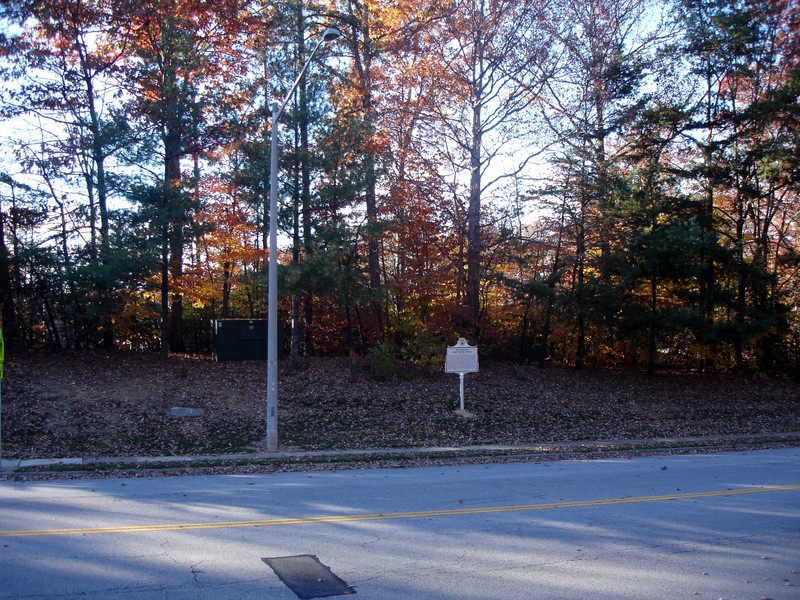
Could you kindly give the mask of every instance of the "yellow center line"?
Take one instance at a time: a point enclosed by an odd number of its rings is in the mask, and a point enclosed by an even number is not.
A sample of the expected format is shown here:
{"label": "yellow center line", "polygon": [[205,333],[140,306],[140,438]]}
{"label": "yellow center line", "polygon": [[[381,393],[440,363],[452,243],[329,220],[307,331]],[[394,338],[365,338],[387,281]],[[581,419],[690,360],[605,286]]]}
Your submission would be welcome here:
{"label": "yellow center line", "polygon": [[30,530],[0,530],[0,538],[36,537],[174,531],[183,531],[253,527],[287,526],[309,524],[321,524],[398,519],[429,518],[448,516],[517,512],[629,504],[720,497],[800,490],[800,483],[790,485],[756,487],[733,490],[715,491],[661,495],[533,504],[402,512],[349,515],[338,515],[273,519],[210,522],[204,523],[162,524],[88,528],[40,529]]}

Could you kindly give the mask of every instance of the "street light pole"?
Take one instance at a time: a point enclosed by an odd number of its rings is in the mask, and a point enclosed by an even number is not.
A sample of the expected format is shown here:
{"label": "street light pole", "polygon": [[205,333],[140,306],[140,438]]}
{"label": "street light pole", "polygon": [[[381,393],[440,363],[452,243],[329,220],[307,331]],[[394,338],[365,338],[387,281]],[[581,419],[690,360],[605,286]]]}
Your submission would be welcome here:
{"label": "street light pole", "polygon": [[287,94],[282,104],[272,103],[272,120],[270,166],[269,244],[267,344],[267,386],[266,447],[270,452],[278,449],[278,381],[277,304],[277,207],[278,185],[278,125],[279,119],[312,60],[323,42],[333,41],[342,35],[337,28],[328,28],[323,33]]}

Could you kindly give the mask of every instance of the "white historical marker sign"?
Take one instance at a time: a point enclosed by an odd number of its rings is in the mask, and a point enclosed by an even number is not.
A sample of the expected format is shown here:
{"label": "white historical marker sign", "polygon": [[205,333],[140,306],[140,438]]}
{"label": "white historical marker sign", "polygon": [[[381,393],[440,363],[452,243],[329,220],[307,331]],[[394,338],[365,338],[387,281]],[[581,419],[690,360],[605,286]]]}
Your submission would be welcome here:
{"label": "white historical marker sign", "polygon": [[464,412],[464,374],[477,372],[479,371],[478,356],[478,350],[477,346],[470,346],[464,338],[460,338],[455,346],[447,346],[445,366],[445,372],[450,373],[458,373],[460,377],[460,410]]}

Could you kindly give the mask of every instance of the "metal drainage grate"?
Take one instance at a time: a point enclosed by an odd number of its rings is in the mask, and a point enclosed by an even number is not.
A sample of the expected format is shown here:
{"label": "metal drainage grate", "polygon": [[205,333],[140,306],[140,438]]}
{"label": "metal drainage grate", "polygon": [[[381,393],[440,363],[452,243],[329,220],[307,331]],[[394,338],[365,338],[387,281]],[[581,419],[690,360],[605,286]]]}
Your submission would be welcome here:
{"label": "metal drainage grate", "polygon": [[324,597],[355,594],[355,590],[331,571],[329,567],[322,564],[315,555],[299,555],[295,556],[270,558],[261,558],[265,563],[270,566],[283,583],[288,587],[302,600]]}

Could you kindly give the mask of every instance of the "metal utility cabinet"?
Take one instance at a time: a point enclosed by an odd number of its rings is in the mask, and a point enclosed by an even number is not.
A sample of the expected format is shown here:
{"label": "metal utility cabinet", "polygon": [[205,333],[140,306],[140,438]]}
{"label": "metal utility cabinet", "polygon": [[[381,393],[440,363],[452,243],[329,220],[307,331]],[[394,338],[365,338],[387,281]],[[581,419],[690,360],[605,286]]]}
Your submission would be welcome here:
{"label": "metal utility cabinet", "polygon": [[[244,360],[266,360],[267,340],[267,319],[222,319],[220,320],[212,320],[212,347],[213,357],[215,361]],[[278,336],[280,340],[281,329],[279,325]]]}

